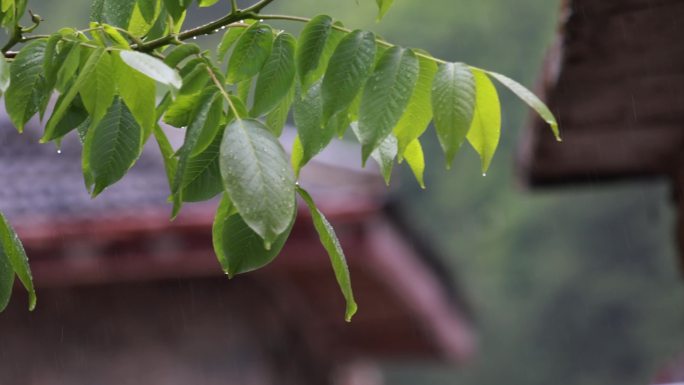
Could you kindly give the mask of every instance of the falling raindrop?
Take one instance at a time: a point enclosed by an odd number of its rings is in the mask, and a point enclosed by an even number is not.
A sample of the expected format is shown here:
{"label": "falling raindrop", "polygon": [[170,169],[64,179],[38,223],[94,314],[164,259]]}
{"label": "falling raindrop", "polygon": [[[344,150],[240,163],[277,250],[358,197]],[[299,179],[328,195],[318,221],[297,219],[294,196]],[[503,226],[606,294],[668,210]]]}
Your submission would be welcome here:
{"label": "falling raindrop", "polygon": [[62,151],[60,150],[62,149],[58,149],[57,152],[57,154],[61,154]]}
{"label": "falling raindrop", "polygon": [[485,173],[483,173],[482,176],[485,177],[488,175]]}

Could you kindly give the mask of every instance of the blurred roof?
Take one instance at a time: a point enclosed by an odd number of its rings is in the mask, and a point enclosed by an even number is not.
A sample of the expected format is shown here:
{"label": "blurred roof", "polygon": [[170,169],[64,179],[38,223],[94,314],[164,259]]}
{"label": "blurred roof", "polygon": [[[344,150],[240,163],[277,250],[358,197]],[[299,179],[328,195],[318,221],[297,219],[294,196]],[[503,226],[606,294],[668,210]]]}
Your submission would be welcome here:
{"label": "blurred roof", "polygon": [[561,24],[556,41],[547,57],[542,78],[542,93],[559,120],[564,142],[557,144],[543,122],[535,118],[524,138],[519,156],[519,164],[523,178],[531,185],[540,186],[640,177],[652,177],[667,174],[679,163],[681,148],[684,141],[684,47],[681,40],[684,35],[684,2],[676,0],[565,0],[561,12]]}
{"label": "blurred roof", "polygon": [[[296,302],[300,313],[311,314],[302,325],[315,331],[330,353],[342,356],[367,356],[460,360],[472,355],[474,344],[469,322],[463,311],[458,293],[445,277],[444,269],[428,247],[410,241],[415,238],[388,209],[387,190],[377,172],[364,170],[350,164],[358,164],[359,148],[338,143],[327,150],[302,172],[301,184],[310,190],[321,209],[335,226],[348,258],[360,311],[350,326],[343,322],[344,304],[324,250],[319,243],[308,213],[302,206],[290,240],[276,262],[249,277],[267,282],[286,309]],[[223,275],[212,251],[211,228],[217,201],[186,205],[177,220],[169,222],[168,187],[160,154],[154,142],[148,143],[141,158],[125,178],[92,201],[85,190],[80,168],[80,145],[74,134],[65,138],[60,154],[52,144],[38,145],[39,128],[33,121],[20,136],[7,121],[2,110],[0,127],[0,207],[17,229],[29,255],[38,288],[111,284],[184,278],[189,279],[208,278]],[[169,128],[172,143],[182,140],[180,131]],[[239,284],[240,277],[226,285]]]}

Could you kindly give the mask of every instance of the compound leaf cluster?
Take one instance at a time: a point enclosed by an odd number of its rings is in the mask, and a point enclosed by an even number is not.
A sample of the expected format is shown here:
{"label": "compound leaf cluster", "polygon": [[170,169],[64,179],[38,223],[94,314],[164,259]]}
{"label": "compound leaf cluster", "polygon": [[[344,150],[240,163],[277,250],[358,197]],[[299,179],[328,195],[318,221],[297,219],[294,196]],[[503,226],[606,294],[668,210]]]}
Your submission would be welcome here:
{"label": "compound leaf cluster", "polygon": [[[395,163],[405,161],[424,188],[425,157],[420,141],[432,122],[449,166],[462,145],[467,142],[481,155],[483,172],[487,171],[499,143],[501,118],[498,91],[491,80],[496,80],[537,111],[558,137],[558,126],[552,113],[533,93],[506,76],[457,63],[447,63],[424,51],[390,44],[369,31],[348,29],[327,14],[308,19],[292,16],[266,15],[261,11],[274,0],[261,0],[244,9],[220,10],[217,0],[93,0],[89,29],[64,28],[51,35],[29,35],[42,19],[31,13],[34,26],[24,27],[18,24],[26,9],[26,0],[0,0],[0,24],[11,36],[0,56],[0,96],[4,97],[7,113],[19,132],[35,114],[45,122],[41,142],[59,142],[67,135],[78,135],[83,145],[82,167],[86,186],[94,197],[124,177],[140,156],[144,145],[151,138],[157,142],[164,161],[175,218],[185,202],[203,201],[222,196],[213,227],[214,248],[221,266],[229,277],[260,268],[273,260],[284,246],[295,222],[299,196],[307,206],[347,303],[346,320],[350,320],[356,310],[345,254],[331,225],[297,181],[301,169],[337,137],[342,137],[351,128],[362,148],[362,163],[373,157],[388,185]],[[35,294],[26,255],[14,231],[0,214],[0,311],[7,305],[15,275],[31,293],[31,307],[35,306]],[[224,16],[203,26],[183,30],[185,15],[192,3],[202,7],[216,7]],[[205,51],[187,40],[223,31],[222,39],[214,51]],[[160,123],[185,129],[185,141],[179,149],[173,149]],[[288,152],[278,138],[291,115],[297,132],[293,148]],[[306,23],[298,38],[267,23],[272,19]],[[380,20],[393,4],[392,0],[376,0]],[[55,100],[54,107],[48,110],[48,101]]]}

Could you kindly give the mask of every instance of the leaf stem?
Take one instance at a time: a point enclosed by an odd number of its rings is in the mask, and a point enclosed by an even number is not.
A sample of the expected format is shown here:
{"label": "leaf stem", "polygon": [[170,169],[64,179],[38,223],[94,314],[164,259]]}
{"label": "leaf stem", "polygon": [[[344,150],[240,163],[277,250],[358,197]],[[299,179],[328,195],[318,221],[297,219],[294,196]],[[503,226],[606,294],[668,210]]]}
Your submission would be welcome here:
{"label": "leaf stem", "polygon": [[235,13],[238,12],[239,8],[238,7],[237,0],[231,0],[231,13]]}
{"label": "leaf stem", "polygon": [[211,66],[207,66],[207,70],[212,80],[228,103],[229,107],[237,119],[240,121],[241,117],[237,109],[230,98],[230,97],[217,77],[214,72]]}

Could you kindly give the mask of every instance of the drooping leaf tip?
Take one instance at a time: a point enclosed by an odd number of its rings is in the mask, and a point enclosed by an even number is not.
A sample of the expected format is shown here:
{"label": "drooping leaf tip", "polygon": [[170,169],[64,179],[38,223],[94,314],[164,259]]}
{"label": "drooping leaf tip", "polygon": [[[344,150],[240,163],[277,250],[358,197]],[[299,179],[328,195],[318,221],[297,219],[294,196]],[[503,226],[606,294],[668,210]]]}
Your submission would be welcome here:
{"label": "drooping leaf tip", "polygon": [[37,303],[37,297],[35,293],[34,292],[30,292],[32,293],[29,293],[29,305],[28,307],[29,311],[34,311],[36,307]]}
{"label": "drooping leaf tip", "polygon": [[353,316],[357,313],[358,309],[358,305],[355,302],[351,301],[347,306],[345,317],[345,322],[350,323],[352,320]]}

